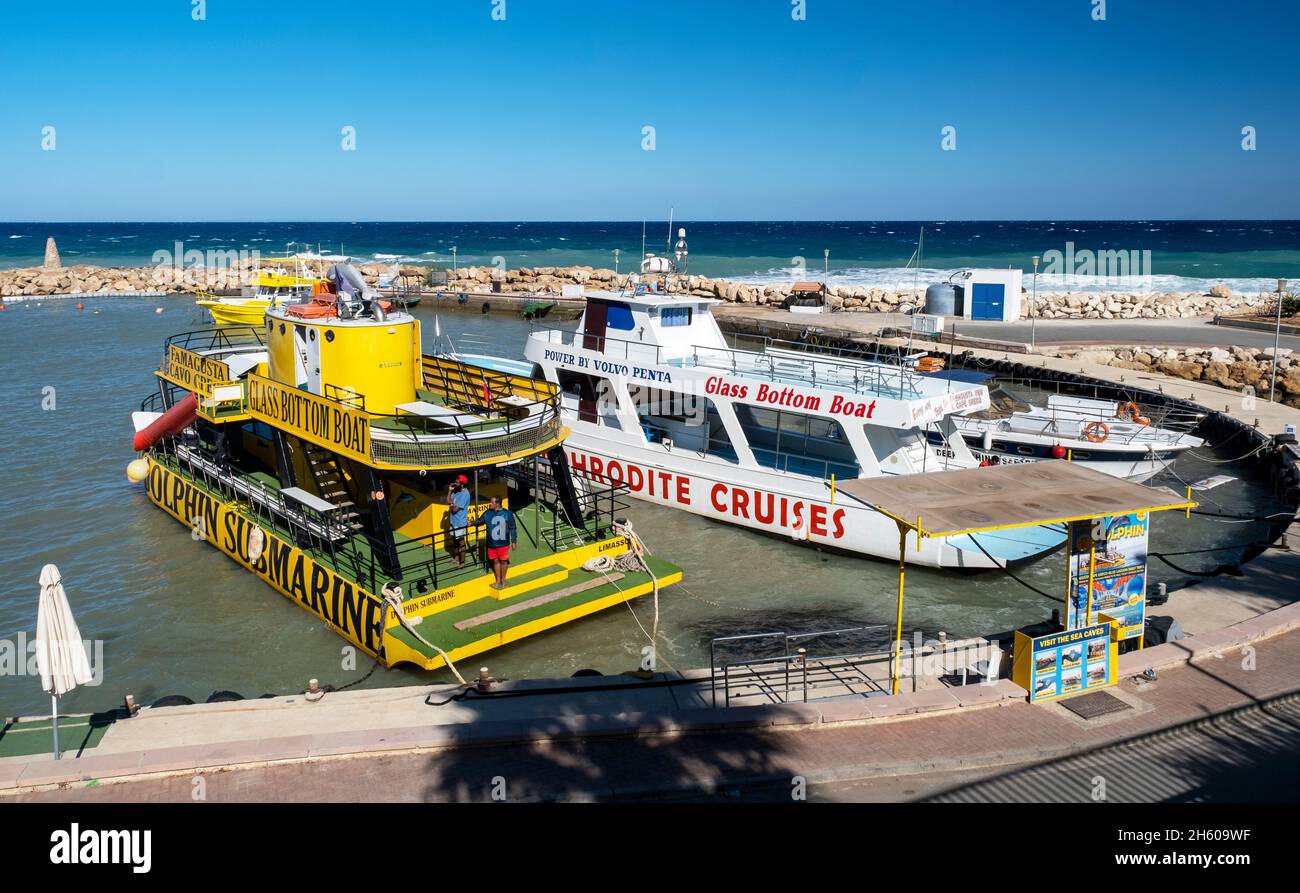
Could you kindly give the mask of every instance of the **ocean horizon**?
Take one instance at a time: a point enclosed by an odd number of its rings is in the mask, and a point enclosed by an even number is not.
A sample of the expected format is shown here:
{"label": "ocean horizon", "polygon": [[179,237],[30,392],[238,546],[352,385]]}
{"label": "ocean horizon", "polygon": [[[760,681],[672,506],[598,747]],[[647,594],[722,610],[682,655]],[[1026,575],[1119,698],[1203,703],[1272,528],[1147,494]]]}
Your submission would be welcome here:
{"label": "ocean horizon", "polygon": [[[1031,275],[1033,255],[1041,256],[1039,289],[1201,292],[1222,283],[1239,292],[1273,291],[1277,278],[1300,279],[1300,221],[1292,220],[1149,220],[827,221],[690,221],[645,221],[643,250],[662,254],[685,228],[690,274],[758,283],[785,282],[801,277],[825,279],[829,284],[897,288],[925,285],[966,267],[1019,268]],[[642,250],[643,221],[393,222],[235,221],[107,222],[0,222],[0,270],[41,264],[47,236],[55,237],[64,265],[149,266],[159,251],[173,255],[179,244],[185,252],[255,252],[263,258],[304,251],[345,254],[358,263],[524,267],[585,265],[630,271],[636,269]],[[924,252],[918,265],[917,250],[921,226],[925,229]]]}

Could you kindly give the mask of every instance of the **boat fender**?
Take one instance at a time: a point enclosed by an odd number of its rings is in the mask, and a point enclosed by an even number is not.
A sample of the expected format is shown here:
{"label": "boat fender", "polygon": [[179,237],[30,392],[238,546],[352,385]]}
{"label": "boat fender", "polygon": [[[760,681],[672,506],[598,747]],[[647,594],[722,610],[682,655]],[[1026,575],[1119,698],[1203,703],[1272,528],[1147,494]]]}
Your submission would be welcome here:
{"label": "boat fender", "polygon": [[151,709],[164,707],[193,705],[195,701],[183,695],[169,695],[158,699],[149,705]]}
{"label": "boat fender", "polygon": [[482,306],[481,313],[486,316],[491,310],[491,306],[489,302],[484,302]]}
{"label": "boat fender", "polygon": [[574,672],[570,678],[589,677],[602,677],[604,674],[597,670],[588,668],[584,668]]}
{"label": "boat fender", "polygon": [[805,539],[805,523],[802,517],[794,520],[790,528],[790,535],[793,540],[797,541]]}
{"label": "boat fender", "polygon": [[215,691],[207,697],[205,703],[212,703],[231,702],[244,700],[243,696],[235,692],[227,690]]}
{"label": "boat fender", "polygon": [[264,531],[259,526],[253,526],[248,535],[248,546],[247,550],[250,563],[255,564],[259,561],[264,551],[266,539]]}
{"label": "boat fender", "polygon": [[982,449],[986,451],[991,451],[992,447],[993,438],[991,430],[985,430],[982,435]]}

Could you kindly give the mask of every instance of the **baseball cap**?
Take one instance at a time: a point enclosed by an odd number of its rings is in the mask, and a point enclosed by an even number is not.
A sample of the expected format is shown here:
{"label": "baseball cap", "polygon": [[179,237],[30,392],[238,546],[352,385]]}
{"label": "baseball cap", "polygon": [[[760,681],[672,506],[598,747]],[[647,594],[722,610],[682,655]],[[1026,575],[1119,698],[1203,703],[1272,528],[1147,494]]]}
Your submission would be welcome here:
{"label": "baseball cap", "polygon": [[467,476],[462,474],[457,477],[457,482],[463,484],[468,484],[469,480]]}

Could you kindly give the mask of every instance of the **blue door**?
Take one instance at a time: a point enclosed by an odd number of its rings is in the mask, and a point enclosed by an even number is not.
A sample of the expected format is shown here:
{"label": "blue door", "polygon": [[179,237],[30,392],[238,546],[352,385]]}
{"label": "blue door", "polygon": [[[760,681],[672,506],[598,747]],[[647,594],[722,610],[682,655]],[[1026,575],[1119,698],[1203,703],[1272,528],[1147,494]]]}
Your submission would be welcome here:
{"label": "blue door", "polygon": [[1005,295],[1005,286],[1001,284],[972,284],[972,320],[1002,320],[1004,316],[1003,308]]}

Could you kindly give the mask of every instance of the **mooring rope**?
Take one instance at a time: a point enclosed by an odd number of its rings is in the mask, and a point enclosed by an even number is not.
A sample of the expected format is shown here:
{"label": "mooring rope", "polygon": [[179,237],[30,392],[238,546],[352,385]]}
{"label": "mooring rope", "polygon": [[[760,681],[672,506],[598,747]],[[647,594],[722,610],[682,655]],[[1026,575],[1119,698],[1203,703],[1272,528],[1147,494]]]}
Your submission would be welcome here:
{"label": "mooring rope", "polygon": [[385,601],[393,610],[400,624],[419,641],[438,653],[461,685],[469,685],[455,666],[449,655],[438,646],[425,638],[407,620],[402,609],[401,592],[401,587],[392,583],[383,586],[382,594]]}
{"label": "mooring rope", "polygon": [[[637,616],[629,601],[624,601],[634,621],[652,645],[656,662],[660,657],[658,635],[660,614],[658,578],[645,560],[645,554],[652,554],[649,549],[633,528],[630,521],[617,521],[613,523],[614,530],[629,541],[629,549],[616,557],[605,555],[594,556],[583,563],[582,569],[603,575],[620,593],[625,591],[609,574],[616,569],[627,572],[642,570],[649,576],[652,584],[653,618],[651,630],[647,631]],[[664,663],[672,670],[671,665],[665,658]]]}

